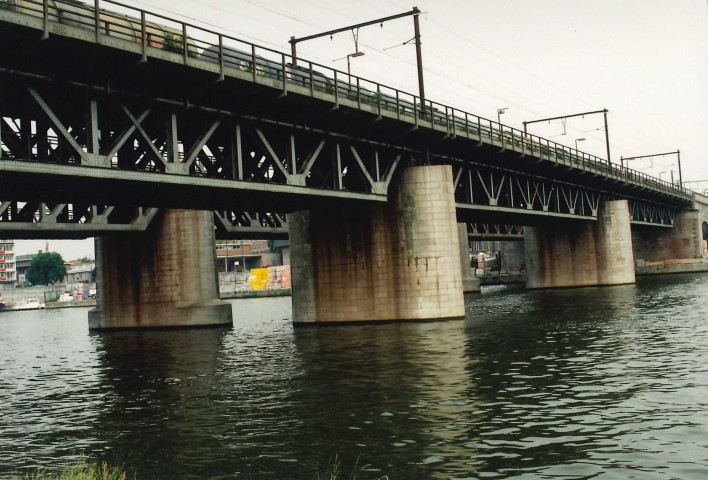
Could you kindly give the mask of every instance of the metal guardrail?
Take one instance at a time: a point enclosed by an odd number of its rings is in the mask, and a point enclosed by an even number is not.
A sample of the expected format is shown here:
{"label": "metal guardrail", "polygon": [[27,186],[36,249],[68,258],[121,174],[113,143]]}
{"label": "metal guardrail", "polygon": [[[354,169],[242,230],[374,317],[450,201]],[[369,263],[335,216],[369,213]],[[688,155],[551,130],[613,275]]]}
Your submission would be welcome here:
{"label": "metal guardrail", "polygon": [[[477,137],[480,142],[484,141],[550,161],[578,167],[666,193],[690,196],[691,192],[683,187],[629,168],[608,164],[607,160],[488,119],[427,99],[421,104],[420,98],[416,95],[310,61],[299,59],[295,64],[291,55],[230,36],[111,0],[94,0],[93,5],[82,4],[74,0],[0,0],[0,9],[10,10],[42,19],[44,36],[48,38],[51,22],[92,30],[96,43],[106,36],[135,42],[142,46],[142,55],[145,60],[152,48],[180,54],[186,64],[191,57],[217,64],[221,78],[235,70],[248,73],[255,83],[260,77],[270,79],[286,92],[291,85],[305,88],[311,96],[329,94],[337,105],[343,98],[353,102],[360,110],[364,106],[416,124],[426,122],[433,128],[441,127],[454,136]],[[111,6],[112,10],[101,9],[106,5]]]}

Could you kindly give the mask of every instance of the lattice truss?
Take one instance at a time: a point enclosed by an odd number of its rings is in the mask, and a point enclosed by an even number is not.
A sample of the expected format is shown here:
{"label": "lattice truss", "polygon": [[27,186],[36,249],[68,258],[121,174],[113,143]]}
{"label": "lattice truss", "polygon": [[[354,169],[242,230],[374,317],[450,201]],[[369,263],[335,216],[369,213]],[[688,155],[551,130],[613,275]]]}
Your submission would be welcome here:
{"label": "lattice truss", "polygon": [[479,164],[467,163],[453,167],[455,176],[455,199],[458,204],[476,207],[480,210],[493,210],[512,213],[529,213],[542,212],[550,216],[564,216],[596,218],[600,203],[605,200],[627,199],[630,207],[630,220],[636,223],[648,223],[664,225],[673,225],[674,209],[663,205],[651,203],[638,199],[621,196],[579,185],[575,185],[551,179]]}
{"label": "lattice truss", "polygon": [[34,231],[41,232],[50,232],[71,225],[71,231],[77,233],[89,233],[99,231],[121,230],[126,231],[144,231],[159,210],[155,208],[131,207],[121,207],[101,205],[63,203],[53,204],[34,202],[3,201],[0,204],[0,230],[6,232],[10,229],[30,233]]}
{"label": "lattice truss", "polygon": [[288,238],[289,228],[287,221],[287,215],[280,213],[268,213],[233,211],[214,211],[215,218],[216,236],[222,238],[234,237],[237,238],[247,238],[247,237],[259,239],[270,238]]}
{"label": "lattice truss", "polygon": [[[394,172],[401,159],[411,156],[399,151],[345,138],[249,121],[240,121],[231,116],[182,108],[170,109],[153,106],[129,105],[110,95],[90,99],[83,107],[73,102],[49,101],[35,87],[26,89],[24,102],[32,108],[24,108],[21,115],[0,115],[0,160],[16,160],[201,177],[385,195]],[[127,229],[145,228],[151,218],[131,213],[139,211],[112,206],[81,206],[70,204],[33,204],[5,201],[5,215],[0,216],[0,224],[17,223],[51,224],[70,223],[77,225],[122,225]],[[262,206],[239,205],[230,210],[214,210],[217,235],[228,237],[261,233],[262,237],[287,235],[286,213],[269,211]]]}
{"label": "lattice truss", "polygon": [[[398,164],[421,163],[421,154],[411,149],[309,129],[305,126],[282,125],[262,119],[176,104],[172,106],[109,94],[104,94],[68,101],[30,85],[17,93],[8,106],[0,100],[0,159],[31,161],[130,171],[137,171],[300,187],[314,193],[328,190],[385,196]],[[428,161],[453,164],[456,203],[499,213],[540,212],[546,215],[554,215],[595,218],[601,201],[606,198],[623,198],[592,188],[460,159],[443,158],[431,153]],[[39,223],[61,222],[97,225],[107,219],[106,225],[143,225],[147,218],[143,209],[125,211],[117,206],[57,205],[21,205],[8,198],[6,211],[16,213],[1,220],[6,222],[19,217]],[[216,230],[224,234],[272,229],[283,231],[287,228],[284,212],[268,212],[268,206],[240,204],[226,210],[215,211]],[[665,225],[673,224],[674,211],[669,207],[630,198],[632,221]]]}
{"label": "lattice truss", "polygon": [[4,159],[18,159],[135,171],[154,172],[371,193],[385,193],[393,171],[401,158],[401,152],[318,132],[240,119],[228,115],[184,107],[171,109],[135,102],[130,104],[112,95],[91,98],[83,107],[73,102],[56,101],[50,105],[45,95],[30,86],[27,90],[27,101],[34,106],[21,116],[3,116],[0,125],[1,140],[0,157]]}
{"label": "lattice truss", "polygon": [[523,226],[492,223],[480,223],[474,222],[472,223],[467,223],[468,237],[475,239],[523,239]]}
{"label": "lattice truss", "polygon": [[[98,205],[64,203],[54,204],[35,202],[4,201],[0,203],[0,232],[7,234],[15,233],[19,235],[46,234],[56,235],[61,234],[67,237],[98,234],[108,232],[127,231],[138,232],[146,230],[159,211],[159,208]],[[221,238],[287,238],[288,232],[287,218],[285,214],[220,210],[214,212],[214,216],[217,236]]]}

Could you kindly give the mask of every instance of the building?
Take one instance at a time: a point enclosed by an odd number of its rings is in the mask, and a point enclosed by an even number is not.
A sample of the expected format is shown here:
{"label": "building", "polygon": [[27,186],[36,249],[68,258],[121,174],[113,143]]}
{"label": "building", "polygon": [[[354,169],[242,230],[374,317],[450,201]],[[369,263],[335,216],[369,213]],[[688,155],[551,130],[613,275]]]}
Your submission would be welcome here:
{"label": "building", "polygon": [[26,286],[27,282],[26,278],[28,273],[30,264],[32,260],[37,254],[26,254],[22,255],[16,255],[16,278],[18,286]]}
{"label": "building", "polygon": [[14,240],[0,240],[0,288],[13,288],[17,278],[16,266],[14,248]]}
{"label": "building", "polygon": [[282,261],[280,255],[271,252],[267,240],[225,240],[217,242],[216,247],[217,270],[219,273],[246,272],[253,268],[258,268],[265,265],[281,265]]}
{"label": "building", "polygon": [[72,267],[68,269],[65,279],[64,283],[68,285],[75,284],[89,284],[92,280],[92,273],[95,268],[95,264],[84,264]]}

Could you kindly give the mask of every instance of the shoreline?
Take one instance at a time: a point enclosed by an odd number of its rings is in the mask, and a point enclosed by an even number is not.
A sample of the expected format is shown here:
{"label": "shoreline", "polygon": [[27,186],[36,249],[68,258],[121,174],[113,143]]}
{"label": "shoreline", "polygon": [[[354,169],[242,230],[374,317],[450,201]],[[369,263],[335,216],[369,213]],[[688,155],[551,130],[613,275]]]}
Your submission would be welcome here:
{"label": "shoreline", "polygon": [[[701,259],[675,259],[653,262],[637,261],[635,267],[635,277],[642,277],[690,273],[708,273],[708,258]],[[292,296],[292,288],[281,288],[279,289],[245,290],[220,293],[219,300],[235,299],[260,298]],[[526,272],[515,272],[496,275],[484,275],[476,277],[480,282],[480,286],[515,285],[525,285],[526,277]],[[96,306],[96,299],[66,302],[45,302],[45,309],[53,309],[79,307],[89,307]],[[0,306],[0,311],[22,311],[6,307],[10,305]]]}

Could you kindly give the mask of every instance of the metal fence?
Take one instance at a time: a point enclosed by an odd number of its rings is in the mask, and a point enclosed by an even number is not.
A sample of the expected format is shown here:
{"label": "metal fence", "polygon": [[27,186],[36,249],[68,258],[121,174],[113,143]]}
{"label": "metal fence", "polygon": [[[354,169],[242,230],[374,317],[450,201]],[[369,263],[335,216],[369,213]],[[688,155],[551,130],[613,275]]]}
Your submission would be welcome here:
{"label": "metal fence", "polygon": [[462,110],[427,99],[422,103],[419,96],[307,60],[294,60],[291,55],[201,27],[179,21],[111,0],[94,0],[93,5],[83,4],[74,0],[0,0],[0,8],[41,18],[45,37],[49,35],[52,22],[90,30],[96,42],[107,36],[140,44],[144,60],[153,49],[179,54],[186,64],[190,58],[215,63],[221,77],[238,72],[247,74],[255,82],[268,79],[284,91],[294,86],[309,93],[328,96],[336,104],[345,99],[359,108],[365,107],[412,123],[426,122],[433,128],[442,128],[452,135],[459,135],[484,141],[546,160],[566,164],[671,194],[690,196],[691,192],[683,187],[623,166],[612,165],[607,160]]}

